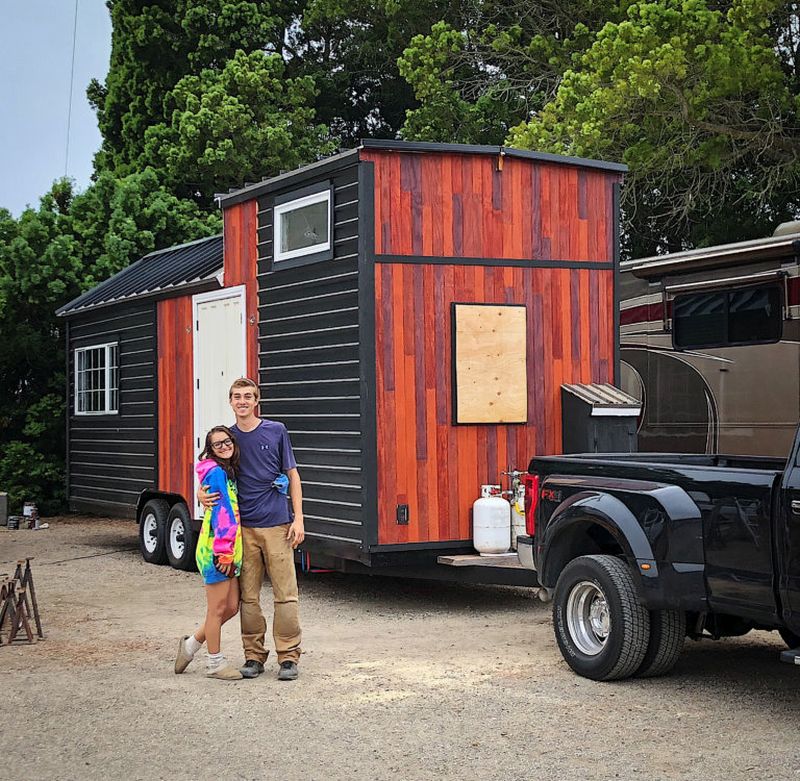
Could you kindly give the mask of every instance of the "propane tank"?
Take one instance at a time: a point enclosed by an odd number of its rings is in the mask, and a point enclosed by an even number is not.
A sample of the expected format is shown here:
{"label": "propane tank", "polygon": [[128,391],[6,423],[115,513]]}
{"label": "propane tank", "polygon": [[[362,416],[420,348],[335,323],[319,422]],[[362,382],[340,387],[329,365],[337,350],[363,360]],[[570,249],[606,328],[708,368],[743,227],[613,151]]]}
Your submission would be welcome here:
{"label": "propane tank", "polygon": [[482,555],[488,556],[506,554],[509,549],[511,520],[509,502],[501,496],[501,485],[481,485],[481,497],[473,503],[473,543],[476,550]]}
{"label": "propane tank", "polygon": [[517,550],[517,536],[526,534],[525,495],[525,485],[522,479],[518,480],[514,490],[509,497],[511,508],[511,546],[512,550]]}

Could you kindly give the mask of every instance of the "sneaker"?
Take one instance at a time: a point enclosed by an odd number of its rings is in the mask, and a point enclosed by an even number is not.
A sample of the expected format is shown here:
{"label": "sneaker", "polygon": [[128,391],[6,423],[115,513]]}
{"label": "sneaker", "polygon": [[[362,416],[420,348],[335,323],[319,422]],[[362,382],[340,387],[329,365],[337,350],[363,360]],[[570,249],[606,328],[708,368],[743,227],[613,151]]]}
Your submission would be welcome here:
{"label": "sneaker", "polygon": [[247,660],[244,665],[240,668],[241,676],[248,679],[257,677],[264,672],[264,665],[256,660]]}
{"label": "sneaker", "polygon": [[206,677],[229,681],[234,680],[241,680],[243,677],[241,672],[228,663],[226,663],[215,668],[207,670]]}
{"label": "sneaker", "polygon": [[175,674],[182,674],[191,662],[192,662],[194,657],[189,652],[186,645],[189,636],[185,636],[179,639],[179,643],[178,652],[175,660],[174,669]]}
{"label": "sneaker", "polygon": [[280,668],[278,674],[278,679],[284,681],[290,681],[298,678],[298,668],[296,663],[292,661],[285,661],[280,664]]}

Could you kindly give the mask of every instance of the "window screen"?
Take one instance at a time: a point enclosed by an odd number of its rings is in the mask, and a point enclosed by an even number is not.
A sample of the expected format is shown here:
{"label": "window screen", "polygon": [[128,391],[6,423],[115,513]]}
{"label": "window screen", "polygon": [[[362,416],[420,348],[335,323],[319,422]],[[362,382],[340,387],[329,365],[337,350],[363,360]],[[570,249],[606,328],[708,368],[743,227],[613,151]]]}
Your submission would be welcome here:
{"label": "window screen", "polygon": [[330,190],[325,191],[275,206],[275,260],[278,261],[324,251],[330,249]]}
{"label": "window screen", "polygon": [[119,408],[118,367],[118,345],[114,343],[75,349],[75,413],[79,415],[116,413]]}
{"label": "window screen", "polygon": [[772,285],[734,290],[687,294],[676,297],[673,303],[673,344],[676,349],[690,349],[774,342],[780,340],[782,331],[782,292],[779,286]]}

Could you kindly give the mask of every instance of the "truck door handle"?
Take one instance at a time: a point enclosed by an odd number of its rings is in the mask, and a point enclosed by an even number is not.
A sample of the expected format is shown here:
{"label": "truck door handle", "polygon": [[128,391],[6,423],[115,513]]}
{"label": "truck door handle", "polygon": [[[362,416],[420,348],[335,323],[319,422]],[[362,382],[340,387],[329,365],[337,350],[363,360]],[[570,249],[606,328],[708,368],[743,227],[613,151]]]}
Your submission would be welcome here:
{"label": "truck door handle", "polygon": [[791,507],[792,513],[796,515],[800,515],[800,500],[792,500],[790,505]]}

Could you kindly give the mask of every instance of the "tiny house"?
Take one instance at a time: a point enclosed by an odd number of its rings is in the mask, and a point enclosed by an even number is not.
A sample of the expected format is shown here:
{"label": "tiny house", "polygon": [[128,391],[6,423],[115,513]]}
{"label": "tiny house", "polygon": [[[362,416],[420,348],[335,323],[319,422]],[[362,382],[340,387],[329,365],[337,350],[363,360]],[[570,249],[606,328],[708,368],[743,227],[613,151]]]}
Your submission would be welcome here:
{"label": "tiny house", "polygon": [[499,483],[502,471],[525,469],[531,456],[562,451],[561,384],[614,382],[619,368],[616,305],[621,165],[496,147],[366,141],[358,148],[218,197],[224,220],[224,235],[153,253],[58,311],[67,321],[70,383],[68,496],[74,509],[137,516],[146,558],[190,567],[196,505],[191,466],[208,427],[231,419],[226,393],[232,379],[247,373],[260,383],[262,416],[283,421],[290,433],[303,482],[307,553],[314,559],[345,568],[429,568],[439,555],[471,551],[471,508],[483,483]]}

